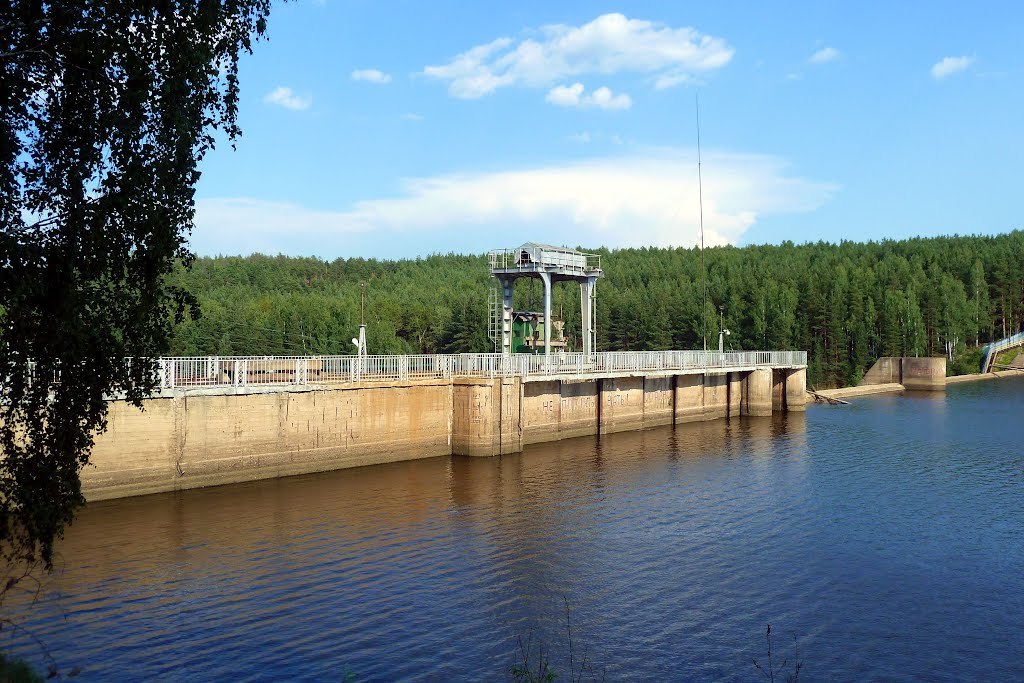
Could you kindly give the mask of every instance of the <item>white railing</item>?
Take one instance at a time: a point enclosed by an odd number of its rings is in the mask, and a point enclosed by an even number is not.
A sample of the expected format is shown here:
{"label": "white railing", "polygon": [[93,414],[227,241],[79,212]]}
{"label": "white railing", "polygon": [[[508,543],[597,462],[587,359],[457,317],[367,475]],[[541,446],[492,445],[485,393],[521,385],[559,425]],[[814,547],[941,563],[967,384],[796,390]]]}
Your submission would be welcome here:
{"label": "white railing", "polygon": [[800,367],[806,365],[806,352],[782,351],[707,352],[699,351],[649,351],[643,352],[567,353],[549,356],[525,354],[508,355],[494,354],[405,355],[401,356],[346,356],[180,357],[159,359],[159,376],[161,389],[229,387],[244,387],[264,385],[294,386],[362,382],[401,381],[416,379],[445,379],[455,377],[484,377],[591,376],[612,373],[638,373],[748,367]]}
{"label": "white railing", "polygon": [[1019,345],[1024,344],[1024,331],[991,343],[984,347],[984,355],[982,365],[982,372],[988,372],[995,357],[998,353],[1006,349]]}

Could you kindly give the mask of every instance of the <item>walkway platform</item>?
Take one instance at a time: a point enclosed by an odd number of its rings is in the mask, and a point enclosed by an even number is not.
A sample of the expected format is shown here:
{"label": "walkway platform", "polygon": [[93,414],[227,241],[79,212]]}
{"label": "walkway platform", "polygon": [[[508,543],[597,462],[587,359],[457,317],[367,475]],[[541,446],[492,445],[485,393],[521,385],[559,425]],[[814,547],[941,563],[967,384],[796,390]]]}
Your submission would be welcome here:
{"label": "walkway platform", "polygon": [[377,356],[312,356],[180,357],[159,359],[160,392],[199,391],[213,394],[218,387],[228,393],[242,393],[251,388],[286,390],[290,388],[313,388],[346,384],[461,378],[518,378],[524,382],[588,380],[636,376],[659,377],[689,374],[718,374],[766,369],[800,369],[806,367],[806,351],[747,351],[729,352],[679,351],[644,351],[640,352],[569,353],[549,356],[526,354],[456,354]]}

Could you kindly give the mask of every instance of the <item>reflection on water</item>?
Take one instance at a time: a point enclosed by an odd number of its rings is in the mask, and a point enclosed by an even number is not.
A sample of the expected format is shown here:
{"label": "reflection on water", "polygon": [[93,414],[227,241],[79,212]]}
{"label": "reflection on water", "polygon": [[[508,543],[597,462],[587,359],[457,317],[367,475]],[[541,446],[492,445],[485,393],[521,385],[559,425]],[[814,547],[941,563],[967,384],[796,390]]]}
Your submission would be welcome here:
{"label": "reflection on water", "polygon": [[[564,597],[571,605],[575,642],[614,679],[751,680],[765,622],[799,636],[808,680],[919,678],[931,680],[1006,679],[1023,676],[1024,463],[1020,451],[1024,381],[955,385],[946,395],[880,396],[841,407],[812,407],[809,413],[696,424],[530,446],[524,453],[496,458],[443,458],[94,504],[84,511],[59,549],[66,568],[44,600],[18,617],[55,652],[61,666],[81,666],[84,678],[255,679],[291,678],[338,679],[345,665],[367,680],[479,680],[500,677],[510,664],[516,636],[532,632],[550,643],[555,664],[563,663]],[[38,654],[23,636],[13,646],[37,662]]]}

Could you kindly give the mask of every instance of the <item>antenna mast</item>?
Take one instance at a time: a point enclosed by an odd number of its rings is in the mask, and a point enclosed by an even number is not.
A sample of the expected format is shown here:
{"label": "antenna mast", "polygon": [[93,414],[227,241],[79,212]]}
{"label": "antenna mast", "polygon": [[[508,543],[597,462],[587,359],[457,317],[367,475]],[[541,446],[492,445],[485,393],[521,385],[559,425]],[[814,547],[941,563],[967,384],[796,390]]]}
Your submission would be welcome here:
{"label": "antenna mast", "polygon": [[700,215],[700,236],[701,240],[700,245],[701,267],[703,296],[702,303],[703,350],[707,352],[707,327],[706,322],[707,286],[707,278],[704,254],[704,236],[703,213],[702,191],[701,158],[700,126],[699,109],[699,93],[695,94],[697,137],[698,165],[698,180]]}
{"label": "antenna mast", "polygon": [[361,314],[361,325],[365,326],[365,282],[360,282],[360,292]]}

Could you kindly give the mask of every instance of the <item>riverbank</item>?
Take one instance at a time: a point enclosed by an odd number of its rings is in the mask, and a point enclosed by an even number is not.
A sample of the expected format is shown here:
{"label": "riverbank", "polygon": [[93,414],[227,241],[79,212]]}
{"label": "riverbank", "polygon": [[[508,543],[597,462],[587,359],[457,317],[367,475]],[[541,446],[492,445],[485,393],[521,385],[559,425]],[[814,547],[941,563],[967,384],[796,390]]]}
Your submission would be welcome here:
{"label": "riverbank", "polygon": [[818,390],[814,392],[808,392],[812,397],[815,395],[830,399],[843,399],[878,394],[904,392],[905,388],[902,384],[896,383],[885,383],[887,384],[866,385],[833,389]]}
{"label": "riverbank", "polygon": [[1006,370],[1004,371],[997,371],[986,373],[980,373],[954,376],[946,377],[946,383],[949,384],[976,381],[981,381],[997,379],[1009,377],[1020,377],[1024,376],[1024,370]]}
{"label": "riverbank", "polygon": [[[828,399],[846,399],[881,394],[905,392],[906,387],[898,383],[886,383],[884,384],[864,385],[831,389],[818,390],[814,392],[808,391],[809,401],[813,399],[815,395]],[[977,381],[985,381],[1011,377],[1024,377],[1024,369],[951,376],[946,378],[946,385]]]}

